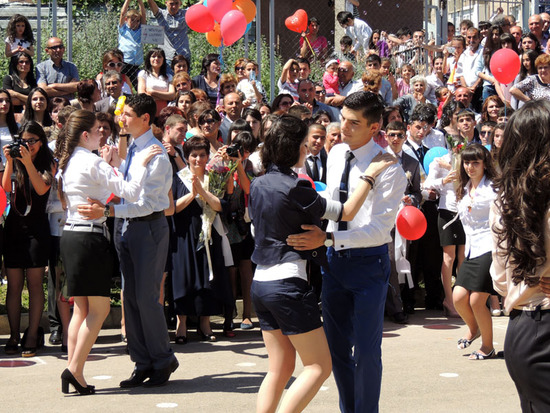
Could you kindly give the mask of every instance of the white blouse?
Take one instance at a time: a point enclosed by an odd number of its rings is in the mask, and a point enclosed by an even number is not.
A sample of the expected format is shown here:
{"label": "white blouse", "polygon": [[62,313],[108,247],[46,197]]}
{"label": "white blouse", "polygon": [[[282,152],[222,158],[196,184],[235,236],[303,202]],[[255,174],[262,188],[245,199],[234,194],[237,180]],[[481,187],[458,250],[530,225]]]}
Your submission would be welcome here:
{"label": "white blouse", "polygon": [[465,188],[467,194],[458,202],[458,213],[466,235],[465,256],[471,259],[478,257],[492,250],[492,238],[491,229],[489,221],[489,214],[491,206],[496,196],[491,182],[484,176],[475,191],[472,197],[469,193],[471,186],[470,180]]}
{"label": "white blouse", "polygon": [[441,160],[447,163],[451,164],[451,157],[449,153],[439,158],[435,158],[429,165],[429,173],[427,178],[423,184],[421,189],[434,189],[440,194],[439,203],[439,209],[444,209],[453,212],[457,212],[457,205],[455,189],[452,181],[443,185],[443,179],[451,172],[439,164],[438,160]]}
{"label": "white blouse", "polygon": [[63,190],[67,204],[67,223],[90,224],[101,224],[107,219],[103,217],[93,220],[85,220],[77,211],[78,205],[90,203],[87,198],[95,199],[105,204],[112,193],[130,202],[137,202],[146,174],[146,168],[142,166],[139,154],[135,155],[132,161],[132,166],[136,163],[136,175],[133,171],[131,181],[125,181],[122,172],[117,174],[113,168],[101,158],[85,148],[78,146],[74,151],[64,171],[59,171],[58,176],[62,173]]}

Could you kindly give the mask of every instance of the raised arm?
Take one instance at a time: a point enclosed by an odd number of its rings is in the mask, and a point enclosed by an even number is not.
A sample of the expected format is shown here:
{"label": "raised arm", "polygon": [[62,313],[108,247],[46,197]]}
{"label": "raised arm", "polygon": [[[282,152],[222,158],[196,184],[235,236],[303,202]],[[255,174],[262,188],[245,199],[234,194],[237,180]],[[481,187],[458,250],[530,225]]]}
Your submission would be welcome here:
{"label": "raised arm", "polygon": [[159,13],[159,8],[156,3],[155,0],[148,0],[148,4],[153,14],[153,15],[157,15],[158,11]]}

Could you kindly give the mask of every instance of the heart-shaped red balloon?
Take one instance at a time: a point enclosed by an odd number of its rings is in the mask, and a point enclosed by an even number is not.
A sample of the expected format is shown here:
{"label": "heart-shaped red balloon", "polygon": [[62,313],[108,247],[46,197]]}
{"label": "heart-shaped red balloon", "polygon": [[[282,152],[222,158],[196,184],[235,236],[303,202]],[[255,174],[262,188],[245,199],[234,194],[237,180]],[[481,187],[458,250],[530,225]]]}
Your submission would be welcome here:
{"label": "heart-shaped red balloon", "polygon": [[298,9],[293,15],[289,17],[285,20],[285,24],[288,29],[295,32],[300,33],[305,32],[307,28],[308,21],[308,17],[306,11],[302,9]]}

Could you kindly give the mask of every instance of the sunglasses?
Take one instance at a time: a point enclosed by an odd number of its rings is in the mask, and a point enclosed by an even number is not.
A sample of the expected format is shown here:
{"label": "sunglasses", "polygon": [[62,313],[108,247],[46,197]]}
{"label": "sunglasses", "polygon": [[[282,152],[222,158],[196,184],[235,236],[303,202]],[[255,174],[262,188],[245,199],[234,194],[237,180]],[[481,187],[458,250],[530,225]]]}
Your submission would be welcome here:
{"label": "sunglasses", "polygon": [[347,72],[350,70],[347,68],[338,68],[338,72]]}
{"label": "sunglasses", "polygon": [[318,90],[320,91],[315,91],[315,94],[318,95],[326,95],[326,91],[322,90]]}
{"label": "sunglasses", "polygon": [[206,119],[202,121],[201,125],[208,124],[213,124],[217,122],[213,119]]}
{"label": "sunglasses", "polygon": [[53,50],[60,50],[65,48],[65,46],[63,45],[57,45],[49,47],[46,49]]}
{"label": "sunglasses", "polygon": [[119,68],[123,66],[125,64],[121,62],[109,62],[107,65],[107,67],[111,68],[115,68],[115,67]]}
{"label": "sunglasses", "polygon": [[279,106],[290,106],[292,103],[288,101],[283,101],[285,102],[280,102]]}
{"label": "sunglasses", "polygon": [[39,142],[39,139],[31,138],[32,139],[24,140],[24,139],[21,141],[29,146],[32,146],[38,142]]}
{"label": "sunglasses", "polygon": [[386,135],[390,137],[391,138],[392,138],[396,137],[400,139],[404,139],[405,137],[406,136],[402,133],[389,133]]}
{"label": "sunglasses", "polygon": [[368,86],[375,86],[376,84],[376,82],[374,81],[368,81],[363,83],[365,84],[363,85]]}
{"label": "sunglasses", "polygon": [[244,71],[246,69],[243,65],[242,67],[235,67],[235,71]]}

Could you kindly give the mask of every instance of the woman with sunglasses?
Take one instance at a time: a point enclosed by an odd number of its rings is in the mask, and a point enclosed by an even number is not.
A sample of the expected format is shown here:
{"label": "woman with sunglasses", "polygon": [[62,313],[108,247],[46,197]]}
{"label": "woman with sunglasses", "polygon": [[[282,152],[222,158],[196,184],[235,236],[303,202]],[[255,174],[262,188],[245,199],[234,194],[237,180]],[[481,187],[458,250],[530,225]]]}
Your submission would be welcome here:
{"label": "woman with sunglasses", "polygon": [[290,108],[294,103],[294,100],[292,96],[288,93],[281,93],[275,97],[272,103],[272,106],[274,113],[287,113]]}
{"label": "woman with sunglasses", "polygon": [[223,145],[223,141],[219,128],[221,124],[221,118],[219,114],[216,110],[212,109],[207,109],[200,114],[198,118],[198,125],[200,129],[202,136],[206,138],[210,144],[210,155],[214,156]]}
{"label": "woman with sunglasses", "polygon": [[9,72],[12,73],[5,76],[3,80],[3,89],[8,90],[12,99],[14,113],[20,113],[23,111],[24,105],[31,90],[37,86],[34,70],[34,65],[31,56],[24,52],[18,52],[10,58]]}
{"label": "woman with sunglasses", "polygon": [[[103,52],[102,63],[103,71],[97,75],[96,80],[100,86],[102,84],[101,80],[103,76],[107,71],[114,70],[120,73],[124,66],[124,55],[120,50],[116,49],[111,49]],[[130,79],[126,74],[122,74],[123,83],[122,90],[123,94],[131,95],[135,92]],[[104,90],[103,92],[103,97],[107,96]]]}
{"label": "woman with sunglasses", "polygon": [[21,142],[17,150],[6,145],[2,148],[6,162],[5,170],[2,179],[2,186],[11,199],[11,207],[5,223],[3,252],[8,281],[8,288],[6,301],[10,331],[10,336],[5,349],[7,354],[15,354],[19,353],[20,333],[21,295],[25,278],[29,292],[29,325],[21,342],[22,357],[33,357],[44,344],[44,330],[39,326],[44,304],[44,293],[42,285],[49,254],[50,233],[46,207],[50,189],[55,173],[55,163],[47,141],[46,135],[41,125],[35,121],[28,120],[19,131]]}
{"label": "woman with sunglasses", "polygon": [[248,60],[244,58],[240,58],[235,61],[234,68],[235,75],[237,79],[237,84],[241,81],[247,78],[246,67]]}

